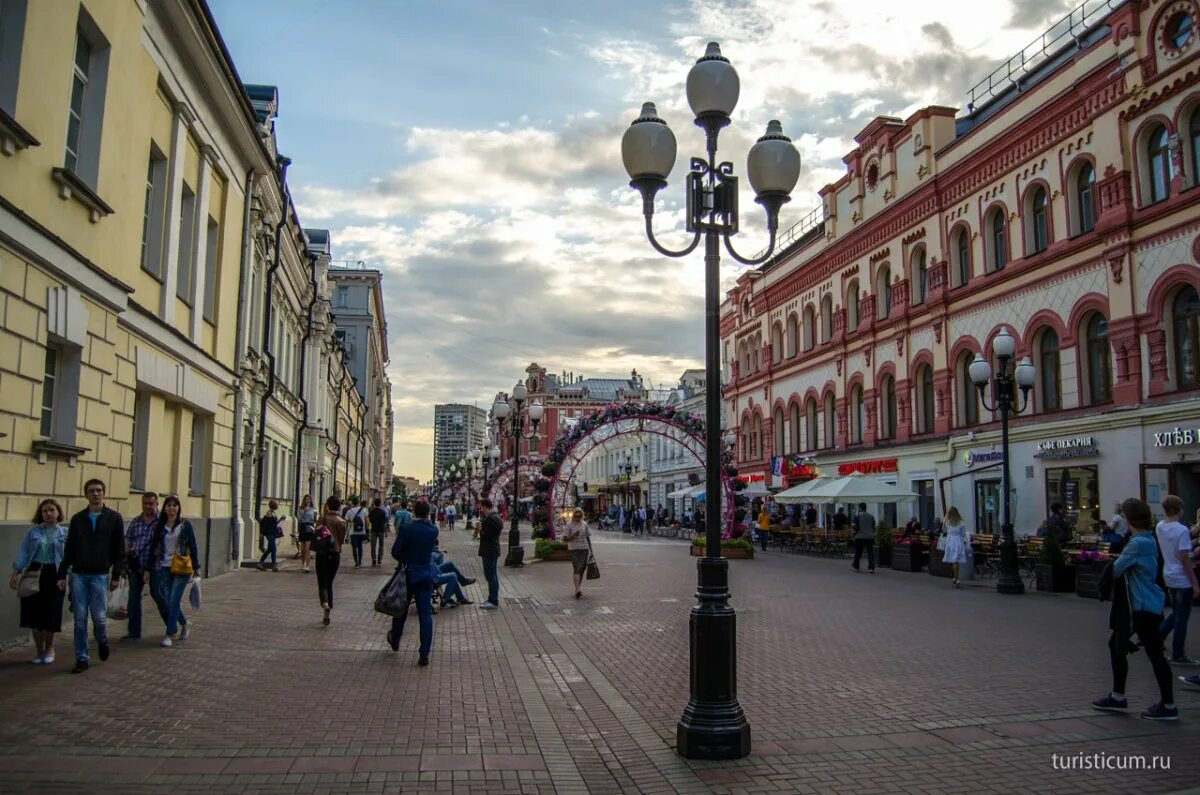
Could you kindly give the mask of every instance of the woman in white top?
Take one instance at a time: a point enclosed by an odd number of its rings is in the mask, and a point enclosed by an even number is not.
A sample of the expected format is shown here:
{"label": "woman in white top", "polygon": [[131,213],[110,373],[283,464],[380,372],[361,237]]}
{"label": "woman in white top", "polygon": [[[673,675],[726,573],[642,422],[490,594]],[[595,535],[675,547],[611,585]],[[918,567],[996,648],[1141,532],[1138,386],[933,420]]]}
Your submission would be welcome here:
{"label": "woman in white top", "polygon": [[969,538],[961,516],[957,509],[952,506],[947,512],[943,525],[943,539],[942,543],[943,557],[943,562],[953,564],[953,584],[954,588],[959,588],[960,565],[968,561],[968,548]]}
{"label": "woman in white top", "polygon": [[583,510],[575,509],[572,514],[571,520],[566,526],[563,538],[567,541],[568,548],[570,552],[575,586],[575,599],[582,597],[581,584],[585,574],[590,554],[590,531],[584,519]]}

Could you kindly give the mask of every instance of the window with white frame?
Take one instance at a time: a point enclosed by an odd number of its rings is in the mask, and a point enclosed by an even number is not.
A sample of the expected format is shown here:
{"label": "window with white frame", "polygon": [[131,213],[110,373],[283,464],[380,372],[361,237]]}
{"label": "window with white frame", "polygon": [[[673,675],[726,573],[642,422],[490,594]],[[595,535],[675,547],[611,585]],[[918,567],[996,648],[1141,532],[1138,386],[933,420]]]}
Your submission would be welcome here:
{"label": "window with white frame", "polygon": [[57,392],[56,386],[59,378],[59,352],[56,346],[51,345],[46,347],[43,383],[43,393],[41,409],[40,432],[43,437],[51,438],[54,423],[55,403]]}
{"label": "window with white frame", "polygon": [[191,442],[189,459],[188,482],[189,494],[194,495],[204,495],[207,490],[207,453],[209,449],[209,432],[211,425],[211,418],[201,414],[193,413],[192,420]]}
{"label": "window with white frame", "polygon": [[81,8],[76,29],[64,156],[64,168],[92,188],[96,188],[99,166],[100,139],[102,127],[110,47],[99,28],[85,10]]}
{"label": "window with white frame", "polygon": [[196,196],[185,181],[182,188],[182,197],[180,211],[180,228],[177,270],[177,296],[192,307],[195,296],[195,276]]}
{"label": "window with white frame", "polygon": [[163,259],[164,217],[165,213],[167,172],[168,160],[155,144],[151,141],[147,170],[144,202],[143,227],[141,253],[141,267],[161,282],[164,276]]}
{"label": "window with white frame", "polygon": [[147,462],[150,430],[151,396],[149,392],[139,389],[136,394],[134,406],[131,478],[131,486],[138,490],[145,490],[147,481]]}
{"label": "window with white frame", "polygon": [[215,293],[218,280],[220,265],[220,227],[218,223],[212,216],[208,216],[206,234],[205,280],[203,296],[203,319],[215,325],[216,319]]}
{"label": "window with white frame", "polygon": [[74,446],[76,438],[76,426],[78,415],[78,398],[82,351],[80,347],[51,335],[46,346],[42,367],[43,376],[39,431],[40,435],[45,441]]}
{"label": "window with white frame", "polygon": [[26,10],[26,0],[0,0],[0,111],[15,117],[15,111]]}

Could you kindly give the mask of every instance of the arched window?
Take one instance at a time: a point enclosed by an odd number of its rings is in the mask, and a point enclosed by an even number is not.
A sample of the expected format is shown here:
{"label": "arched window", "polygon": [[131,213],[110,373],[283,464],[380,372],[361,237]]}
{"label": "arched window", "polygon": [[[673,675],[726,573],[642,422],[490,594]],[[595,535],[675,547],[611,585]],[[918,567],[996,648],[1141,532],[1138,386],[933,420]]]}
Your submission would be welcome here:
{"label": "arched window", "polygon": [[796,453],[801,451],[801,427],[800,408],[798,404],[793,403],[789,410],[789,431],[790,443],[789,452]]}
{"label": "arched window", "polygon": [[827,294],[821,300],[820,316],[821,326],[821,339],[822,343],[828,342],[832,339],[833,312],[831,295]]}
{"label": "arched window", "polygon": [[761,454],[762,432],[762,426],[761,417],[756,415],[752,421],[752,427],[750,437],[750,455],[751,459],[755,459],[759,458]]}
{"label": "arched window", "polygon": [[916,392],[917,414],[919,420],[918,433],[932,433],[935,428],[935,398],[933,372],[932,367],[925,365],[920,370],[917,377]]}
{"label": "arched window", "polygon": [[955,236],[954,248],[956,255],[956,270],[957,280],[955,286],[961,286],[967,284],[970,280],[971,267],[970,254],[970,236],[969,231],[965,226],[959,228]]}
{"label": "arched window", "polygon": [[799,322],[796,314],[794,313],[788,315],[787,326],[787,355],[790,357],[795,356],[799,349]]}
{"label": "arched window", "polygon": [[965,426],[973,426],[979,424],[979,398],[976,387],[970,376],[969,368],[973,358],[968,354],[964,354],[961,358],[957,370],[959,384],[958,388],[960,407],[960,425]]}
{"label": "arched window", "polygon": [[999,208],[990,214],[987,226],[990,248],[992,271],[1002,270],[1008,261],[1006,220],[1003,209]]}
{"label": "arched window", "polygon": [[877,272],[876,281],[877,311],[877,319],[885,319],[890,315],[892,308],[891,277],[889,265],[882,265]]}
{"label": "arched window", "polygon": [[771,336],[772,362],[776,364],[782,361],[783,355],[783,337],[782,326],[777,322],[772,325]]}
{"label": "arched window", "polygon": [[1038,345],[1038,365],[1039,389],[1036,396],[1039,409],[1043,412],[1053,412],[1062,408],[1059,339],[1054,329],[1047,328],[1041,333]]}
{"label": "arched window", "polygon": [[860,321],[860,313],[859,309],[860,297],[859,285],[857,280],[851,281],[847,290],[846,304],[847,322],[847,331],[854,331],[858,328]]}
{"label": "arched window", "polygon": [[774,444],[773,455],[781,455],[786,451],[784,443],[785,439],[784,413],[782,408],[777,408],[775,412],[773,432]]}
{"label": "arched window", "polygon": [[1085,162],[1079,169],[1074,179],[1075,196],[1078,220],[1076,232],[1081,233],[1091,232],[1094,228],[1095,222],[1094,191],[1095,173],[1091,164]]}
{"label": "arched window", "polygon": [[1197,358],[1200,353],[1200,296],[1195,288],[1189,285],[1178,292],[1172,306],[1172,322],[1173,328],[1177,389],[1200,387],[1200,376]]}
{"label": "arched window", "polygon": [[1033,189],[1026,207],[1027,249],[1031,255],[1045,250],[1048,246],[1049,234],[1048,197],[1044,187],[1039,185]]}
{"label": "arched window", "polygon": [[804,308],[803,325],[803,334],[804,350],[807,351],[812,349],[814,345],[815,319],[815,313],[811,304]]}
{"label": "arched window", "polygon": [[1103,315],[1095,313],[1086,324],[1086,354],[1088,403],[1092,405],[1108,402],[1111,398],[1111,352],[1107,321]]}
{"label": "arched window", "polygon": [[879,438],[884,439],[892,439],[896,436],[897,414],[897,404],[895,392],[895,381],[891,375],[886,375],[881,383],[880,398],[880,421]]}
{"label": "arched window", "polygon": [[861,385],[856,385],[851,392],[850,419],[850,443],[862,443],[865,421],[865,408],[863,400],[863,391]]}
{"label": "arched window", "polygon": [[823,446],[827,448],[834,447],[836,438],[835,413],[835,402],[833,392],[827,392],[823,402],[823,427],[824,431]]}
{"label": "arched window", "polygon": [[912,302],[917,305],[922,304],[926,301],[928,293],[928,273],[926,251],[923,246],[917,249],[912,258]]}
{"label": "arched window", "polygon": [[741,451],[740,460],[748,460],[751,456],[750,448],[751,430],[750,419],[748,417],[743,420],[741,428]]}
{"label": "arched window", "polygon": [[1171,176],[1170,171],[1168,143],[1168,134],[1164,125],[1158,125],[1151,132],[1147,138],[1147,159],[1149,166],[1149,203],[1154,203],[1166,199],[1168,195]]}
{"label": "arched window", "polygon": [[819,445],[818,432],[817,407],[817,403],[815,398],[811,398],[806,402],[805,413],[805,424],[807,440],[806,450],[810,451],[818,449]]}
{"label": "arched window", "polygon": [[1193,111],[1189,126],[1189,131],[1190,147],[1192,166],[1192,186],[1200,186],[1200,105]]}
{"label": "arched window", "polygon": [[752,343],[753,369],[756,372],[760,370],[762,365],[762,339],[761,334],[757,334],[754,338]]}

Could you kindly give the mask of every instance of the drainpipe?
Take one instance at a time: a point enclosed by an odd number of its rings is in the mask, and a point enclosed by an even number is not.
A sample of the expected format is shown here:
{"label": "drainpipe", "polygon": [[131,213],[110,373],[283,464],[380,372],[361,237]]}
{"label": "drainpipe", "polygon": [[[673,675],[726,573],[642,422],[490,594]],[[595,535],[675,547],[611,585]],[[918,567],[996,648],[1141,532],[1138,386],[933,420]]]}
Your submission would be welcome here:
{"label": "drainpipe", "polygon": [[281,258],[281,241],[282,231],[287,222],[290,205],[290,196],[286,182],[286,171],[291,162],[289,158],[280,155],[277,175],[281,189],[281,217],[275,228],[274,239],[275,250],[272,263],[266,274],[263,328],[263,351],[268,361],[268,379],[267,388],[261,399],[257,444],[258,457],[256,467],[255,500],[253,511],[257,520],[261,520],[260,512],[262,501],[263,481],[265,457],[262,453],[264,448],[268,402],[274,393],[276,382],[276,363],[274,355],[270,350],[272,318],[272,295],[275,274],[279,267]]}
{"label": "drainpipe", "polygon": [[366,414],[366,402],[364,397],[363,404],[359,419],[358,436],[358,450],[357,457],[358,463],[359,483],[360,500],[366,496],[367,485],[364,474],[365,445],[364,426]]}
{"label": "drainpipe", "polygon": [[[307,323],[300,352],[299,367],[301,374],[300,399],[303,409],[303,423],[297,434],[297,451],[302,451],[304,435],[308,429],[309,423],[309,405],[306,395],[307,389],[306,352],[313,328],[313,311],[318,298],[316,274],[316,257],[310,254],[310,283],[312,290],[312,296],[308,306],[307,315]],[[302,464],[297,466],[295,481],[295,500],[293,504],[298,507],[301,502],[301,476]],[[298,462],[301,456],[297,455]]]}
{"label": "drainpipe", "polygon": [[[339,357],[339,361],[342,365],[339,369],[339,375],[337,389],[338,398],[335,409],[335,416],[333,422],[333,436],[335,447],[335,454],[333,462],[333,481],[332,488],[335,493],[337,490],[337,468],[342,456],[342,449],[340,441],[338,437],[338,430],[340,423],[340,414],[345,375],[345,370],[344,363]],[[343,499],[347,495],[341,495]]]}
{"label": "drainpipe", "polygon": [[[246,175],[241,266],[242,278],[239,287],[237,307],[236,356],[241,360],[246,347],[247,322],[243,315],[248,293],[247,280],[251,271],[252,246],[250,226],[255,178],[255,169],[249,168]],[[242,417],[245,410],[244,392],[238,382],[235,389],[233,449],[232,454],[231,494],[230,560],[235,561],[240,560],[240,549],[237,530],[240,519],[240,482],[242,443]],[[240,361],[235,368],[237,382],[241,380]]]}

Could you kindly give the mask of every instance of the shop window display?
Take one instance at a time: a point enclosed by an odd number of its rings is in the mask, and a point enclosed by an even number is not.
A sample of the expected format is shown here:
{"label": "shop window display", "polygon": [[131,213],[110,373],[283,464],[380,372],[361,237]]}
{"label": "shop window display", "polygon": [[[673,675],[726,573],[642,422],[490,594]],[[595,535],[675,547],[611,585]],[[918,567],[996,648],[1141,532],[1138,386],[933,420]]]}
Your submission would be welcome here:
{"label": "shop window display", "polygon": [[1077,466],[1073,467],[1049,468],[1045,472],[1046,492],[1045,516],[1050,516],[1050,505],[1057,503],[1063,505],[1063,517],[1077,534],[1091,534],[1095,525],[1102,518],[1102,506],[1098,489],[1098,466]]}

